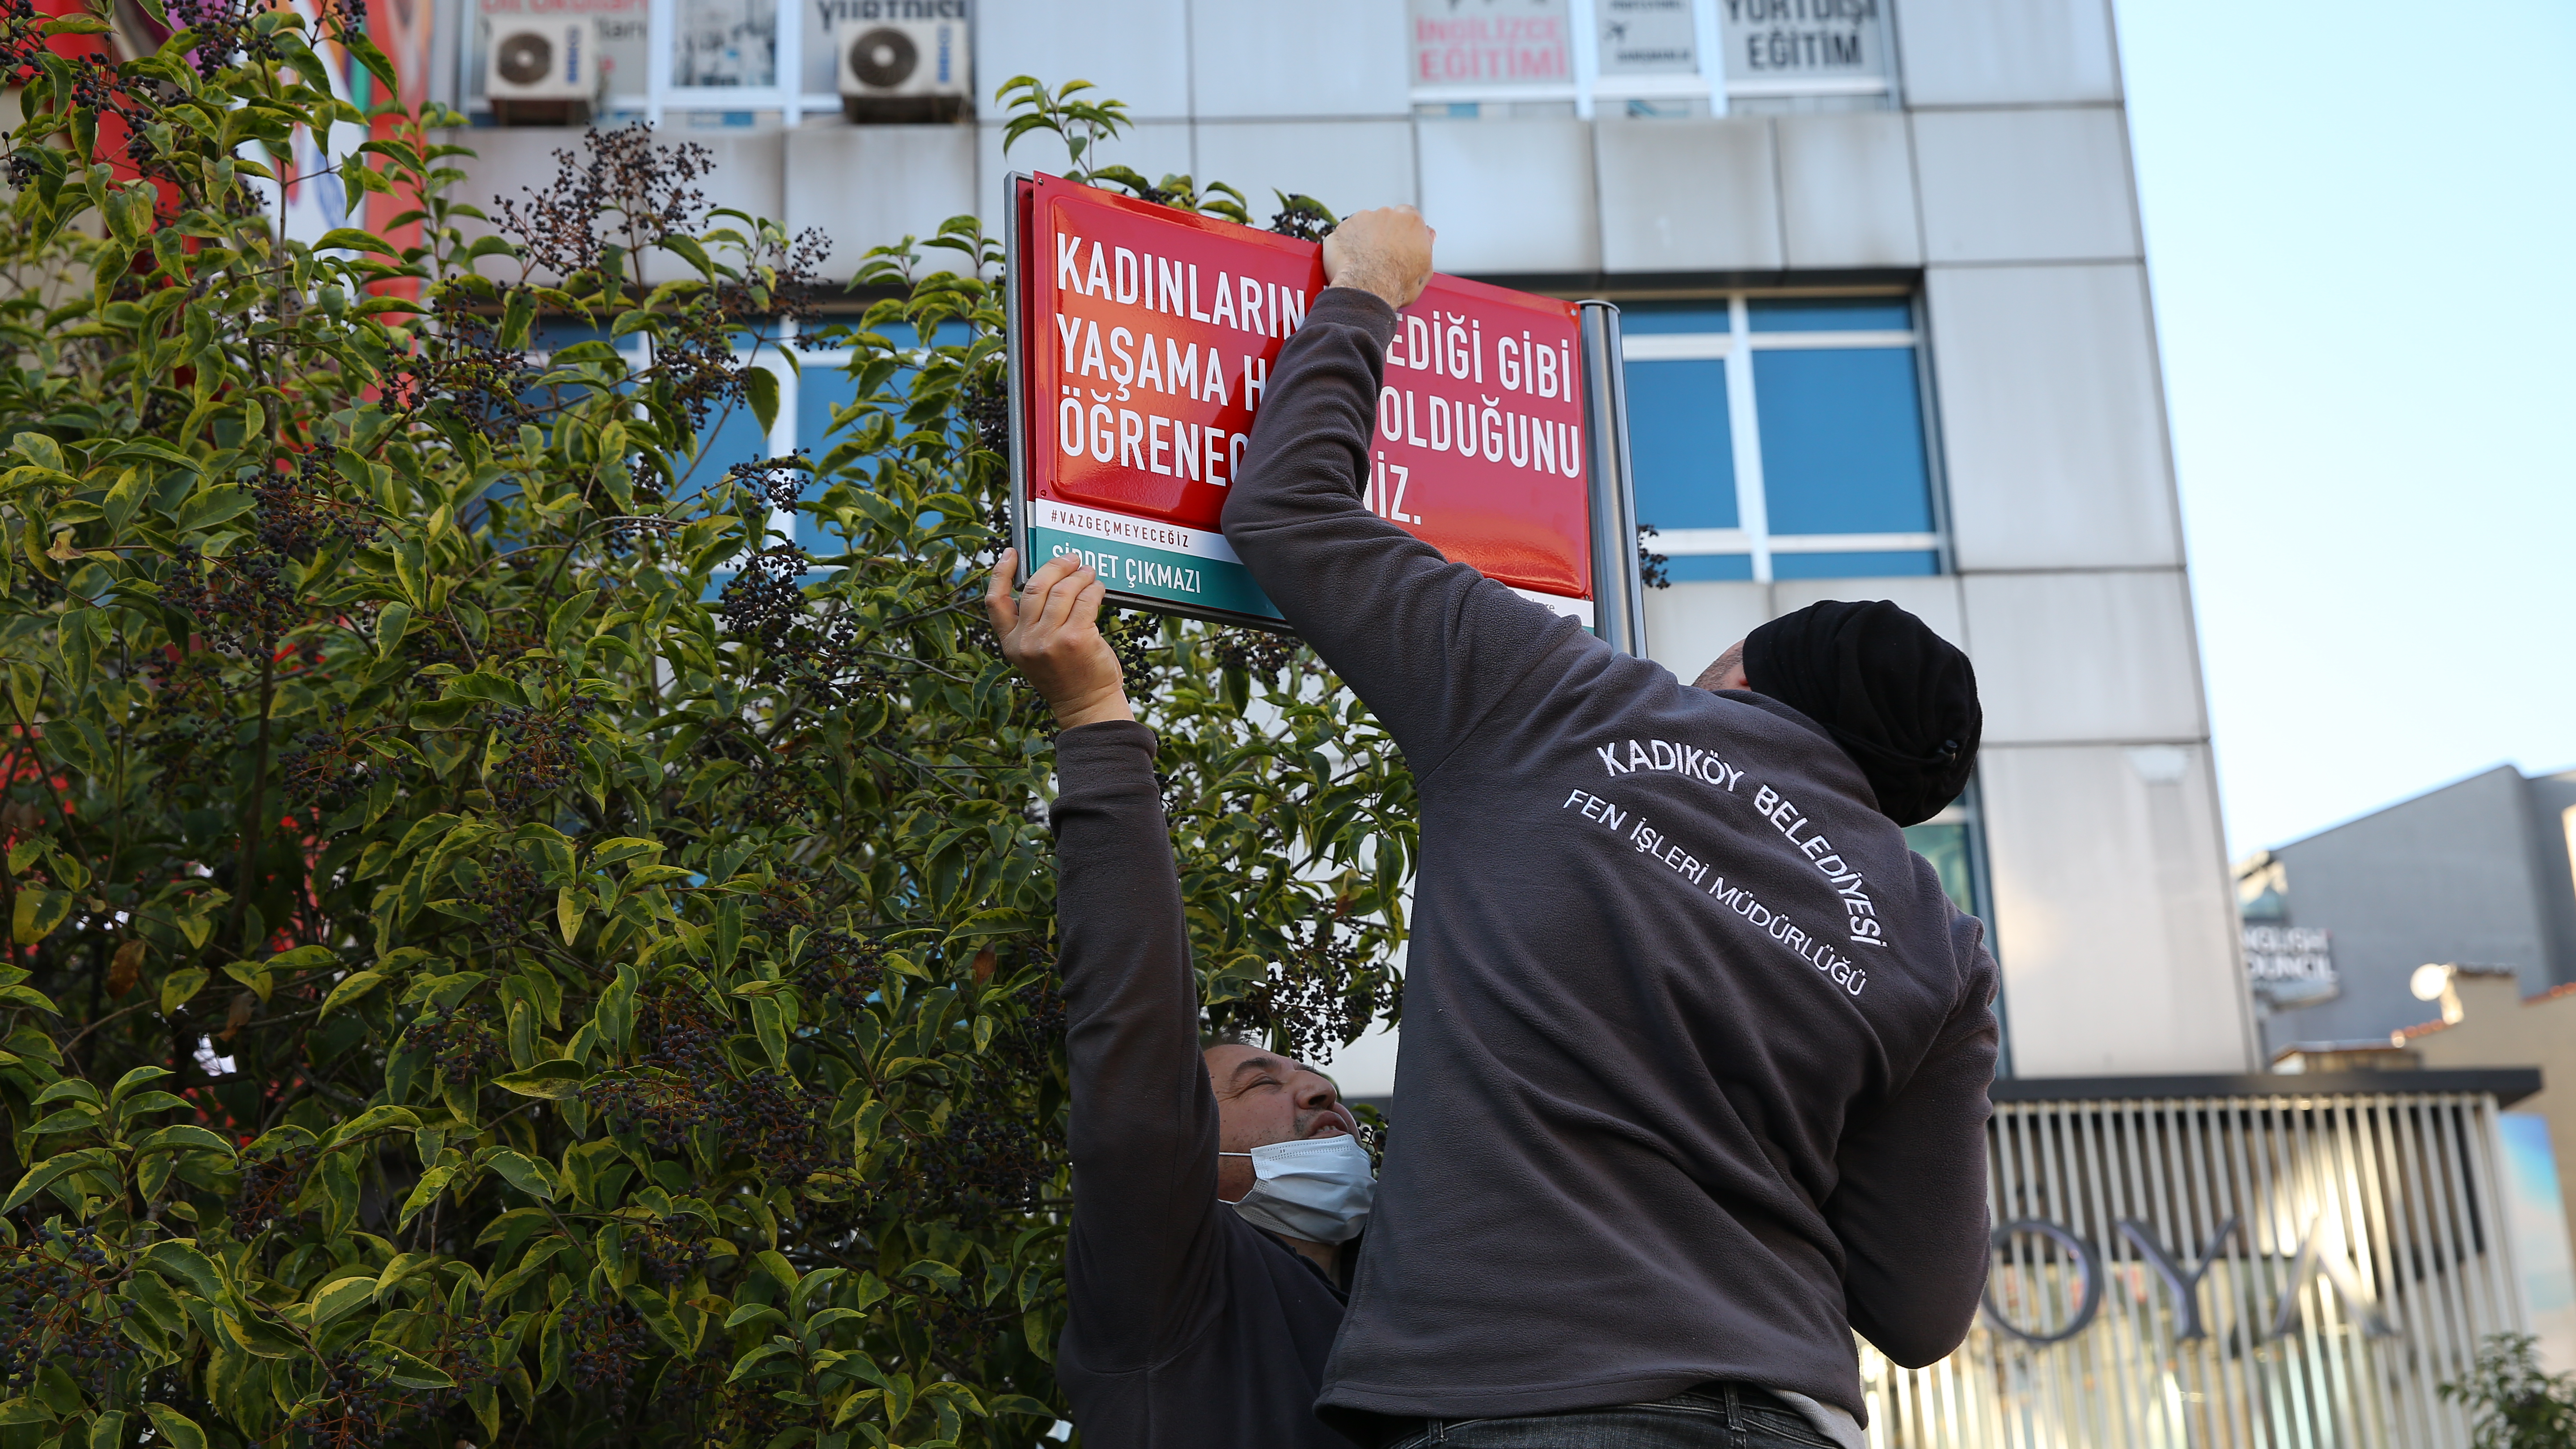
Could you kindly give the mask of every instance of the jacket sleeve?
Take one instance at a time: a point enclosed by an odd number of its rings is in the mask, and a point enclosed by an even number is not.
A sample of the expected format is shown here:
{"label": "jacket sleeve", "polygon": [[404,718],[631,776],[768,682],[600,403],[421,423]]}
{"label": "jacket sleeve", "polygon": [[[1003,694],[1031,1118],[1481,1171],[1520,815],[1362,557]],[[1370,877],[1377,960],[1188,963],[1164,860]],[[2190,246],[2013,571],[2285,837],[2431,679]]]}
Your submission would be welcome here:
{"label": "jacket sleeve", "polygon": [[1093,1371],[1117,1371],[1157,1361],[1213,1293],[1221,1240],[1216,1220],[1217,1110],[1200,1055],[1198,995],[1187,943],[1181,895],[1153,764],[1156,737],[1140,723],[1110,722],[1069,729],[1057,741],[1058,794],[1050,816],[1057,843],[1059,960],[1067,1009],[1074,1203],[1067,1262],[1071,1314]]}
{"label": "jacket sleeve", "polygon": [[1986,1136],[1999,1033],[1991,1005],[1997,973],[1975,918],[1954,912],[1953,935],[1964,961],[1966,989],[1911,1077],[1876,1115],[1847,1127],[1837,1154],[1839,1184],[1825,1205],[1826,1219],[1844,1246],[1846,1307],[1851,1325],[1901,1366],[1923,1367],[1945,1356],[1964,1339],[1978,1307],[1990,1265]]}
{"label": "jacket sleeve", "polygon": [[1279,355],[1222,518],[1227,540],[1287,620],[1384,723],[1417,774],[1429,774],[1548,653],[1593,643],[1575,622],[1516,595],[1373,513],[1364,501],[1386,345],[1397,314],[1374,293],[1328,287]]}

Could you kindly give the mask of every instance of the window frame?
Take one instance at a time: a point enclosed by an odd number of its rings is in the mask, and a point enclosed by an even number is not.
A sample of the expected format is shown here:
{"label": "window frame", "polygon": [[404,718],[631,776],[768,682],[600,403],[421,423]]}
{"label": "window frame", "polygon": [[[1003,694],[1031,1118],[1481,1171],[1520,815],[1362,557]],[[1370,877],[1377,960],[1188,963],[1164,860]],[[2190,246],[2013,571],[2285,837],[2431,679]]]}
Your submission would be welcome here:
{"label": "window frame", "polygon": [[[1729,321],[1728,333],[1622,332],[1622,362],[1719,360],[1725,364],[1728,428],[1738,519],[1736,528],[1659,530],[1649,546],[1668,557],[1745,556],[1750,560],[1751,583],[1774,583],[1777,554],[1872,553],[1933,553],[1935,575],[1955,574],[1931,369],[1921,295],[1905,287],[1824,292],[1765,289],[1627,298],[1627,303],[1668,302],[1725,303]],[[1761,440],[1761,419],[1752,356],[1763,351],[1876,350],[1900,347],[1912,351],[1932,530],[1912,533],[1783,534],[1771,531]],[[1759,300],[1865,298],[1902,299],[1912,323],[1906,331],[1753,331],[1749,306]]]}

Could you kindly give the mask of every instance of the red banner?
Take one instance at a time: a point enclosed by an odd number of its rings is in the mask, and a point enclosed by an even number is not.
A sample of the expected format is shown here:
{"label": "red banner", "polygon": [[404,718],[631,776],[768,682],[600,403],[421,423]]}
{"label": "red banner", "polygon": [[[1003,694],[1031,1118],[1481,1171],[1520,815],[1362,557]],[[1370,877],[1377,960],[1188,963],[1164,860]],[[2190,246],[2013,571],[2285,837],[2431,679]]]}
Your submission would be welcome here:
{"label": "red banner", "polygon": [[[1218,521],[1279,353],[1325,286],[1319,245],[1044,177],[1016,180],[1011,361],[1020,387],[1018,466],[1024,566],[1078,550],[1130,601],[1211,616],[1275,620],[1279,616],[1224,544]],[[1372,510],[1489,576],[1589,620],[1593,584],[1577,314],[1574,304],[1439,275],[1401,316],[1380,395],[1368,498]]]}

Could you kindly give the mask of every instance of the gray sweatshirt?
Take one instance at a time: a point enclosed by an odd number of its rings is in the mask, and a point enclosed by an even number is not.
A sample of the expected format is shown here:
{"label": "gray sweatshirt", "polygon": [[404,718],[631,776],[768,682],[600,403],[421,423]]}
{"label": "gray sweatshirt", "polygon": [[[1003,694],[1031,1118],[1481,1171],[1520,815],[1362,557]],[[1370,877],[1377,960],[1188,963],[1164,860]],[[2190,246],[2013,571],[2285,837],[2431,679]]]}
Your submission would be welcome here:
{"label": "gray sweatshirt", "polygon": [[1986,1272],[1985,1128],[1996,1050],[1995,969],[1977,921],[1955,910],[1842,750],[1805,717],[1767,697],[1689,688],[1658,664],[1625,655],[1373,515],[1361,500],[1391,310],[1372,294],[1329,288],[1280,355],[1223,520],[1226,536],[1289,621],[1386,725],[1417,778],[1422,810],[1393,1142],[1319,1412],[1366,1442],[1379,1415],[1452,1418],[1535,1414],[1656,1399],[1713,1379],[1763,1385],[1864,1415],[1852,1329],[1909,1367],[1945,1356],[1969,1327]]}

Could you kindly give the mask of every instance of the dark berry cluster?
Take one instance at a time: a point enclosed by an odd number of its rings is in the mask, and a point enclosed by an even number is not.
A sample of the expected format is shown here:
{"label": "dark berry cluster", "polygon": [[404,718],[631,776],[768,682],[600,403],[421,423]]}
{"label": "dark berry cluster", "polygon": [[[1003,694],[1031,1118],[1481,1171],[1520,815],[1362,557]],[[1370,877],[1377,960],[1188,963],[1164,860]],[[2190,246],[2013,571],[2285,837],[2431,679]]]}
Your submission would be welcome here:
{"label": "dark berry cluster", "polygon": [[488,712],[496,733],[509,742],[510,751],[487,772],[486,783],[496,807],[512,815],[525,812],[573,782],[582,767],[578,744],[587,734],[586,721],[599,705],[595,696],[575,694],[550,710],[529,710],[497,705]]}
{"label": "dark berry cluster", "polygon": [[1637,544],[1641,583],[1643,587],[1661,589],[1670,587],[1668,556],[1651,550],[1648,541],[1660,536],[1653,524],[1641,524],[1637,526],[1638,540]]}
{"label": "dark berry cluster", "polygon": [[293,476],[276,476],[252,485],[256,538],[259,546],[280,557],[307,560],[318,548],[334,545],[362,546],[375,540],[379,524],[363,507],[332,497],[329,490],[338,450],[324,443],[299,455]]}
{"label": "dark berry cluster", "polygon": [[772,1180],[799,1184],[830,1159],[829,1139],[824,1130],[828,1101],[769,1071],[739,1071],[726,1045],[735,1033],[732,1018],[691,994],[674,990],[654,997],[639,1015],[635,1068],[597,1078],[583,1089],[588,1103],[625,1130],[637,1131],[664,1153],[677,1153],[696,1129],[711,1129],[719,1151],[741,1153]]}
{"label": "dark berry cluster", "polygon": [[301,621],[296,592],[283,574],[284,558],[264,548],[243,549],[212,560],[202,559],[193,548],[181,548],[163,574],[159,590],[161,601],[191,614],[209,642],[227,652],[247,658],[274,651],[278,638]]}
{"label": "dark berry cluster", "polygon": [[772,509],[786,511],[795,509],[800,502],[805,484],[812,474],[812,465],[801,446],[792,455],[730,465],[725,473],[727,486],[746,488],[766,501]]}
{"label": "dark berry cluster", "polygon": [[[997,370],[977,372],[963,389],[957,411],[973,430],[978,447],[1005,459],[1009,456],[1009,414],[1007,388],[1002,376]],[[1007,523],[997,530],[1007,539]]]}
{"label": "dark berry cluster", "polygon": [[558,1328],[566,1345],[569,1376],[574,1386],[585,1391],[604,1391],[615,1413],[622,1417],[638,1364],[652,1351],[654,1341],[635,1310],[623,1302],[598,1303],[578,1294],[564,1303],[558,1313]]}
{"label": "dark berry cluster", "polygon": [[535,870],[513,854],[487,862],[468,898],[486,911],[486,929],[495,936],[513,936],[530,923],[538,920],[548,893]]}
{"label": "dark berry cluster", "polygon": [[627,1229],[624,1249],[638,1261],[644,1274],[667,1289],[689,1282],[710,1258],[710,1249],[703,1238],[676,1229],[668,1223],[652,1222]]}
{"label": "dark berry cluster", "polygon": [[1355,1040],[1380,1013],[1392,1011],[1396,986],[1388,983],[1371,990],[1358,986],[1359,969],[1365,962],[1365,954],[1350,941],[1336,914],[1287,927],[1288,946],[1270,966],[1268,978],[1237,1005],[1237,1021],[1261,1027],[1294,1055],[1305,1059]]}
{"label": "dark berry cluster", "polygon": [[413,1021],[402,1039],[402,1050],[427,1054],[432,1071],[448,1082],[470,1082],[502,1056],[499,1034],[492,1023],[490,1009],[481,1002],[467,1002],[445,1012],[431,1011]]}
{"label": "dark berry cluster", "polygon": [[1300,663],[1302,645],[1293,637],[1256,629],[1228,627],[1219,631],[1211,646],[1219,667],[1229,670],[1241,669],[1258,679],[1271,680]]}
{"label": "dark berry cluster", "polygon": [[60,1365],[93,1394],[134,1362],[138,1354],[120,1326],[132,1305],[110,1291],[116,1278],[94,1227],[59,1228],[48,1224],[12,1246],[0,1247],[0,1397],[14,1398],[32,1391],[37,1373],[49,1365]]}
{"label": "dark berry cluster", "polygon": [[298,1217],[289,1207],[300,1195],[318,1152],[313,1145],[305,1145],[245,1160],[230,1208],[236,1222],[254,1230],[291,1223]]}
{"label": "dark berry cluster", "polygon": [[345,727],[346,704],[333,705],[331,725],[303,733],[280,756],[289,797],[328,810],[366,793],[379,771],[375,756],[361,745],[368,731],[352,736]]}
{"label": "dark berry cluster", "polygon": [[435,296],[418,348],[386,365],[384,389],[389,409],[435,424],[452,423],[494,439],[513,436],[521,424],[538,416],[529,399],[539,373],[521,350],[500,346],[496,327],[461,289],[447,289]]}
{"label": "dark berry cluster", "polygon": [[726,629],[738,637],[755,642],[765,649],[773,648],[795,627],[808,601],[796,581],[810,569],[810,557],[794,543],[764,547],[743,560],[736,574],[723,587],[719,607]]}
{"label": "dark berry cluster", "polygon": [[863,1011],[882,985],[884,951],[876,943],[856,933],[826,927],[823,915],[807,899],[775,888],[765,895],[762,910],[754,923],[782,948],[792,930],[801,926],[808,931],[794,967],[796,981],[811,994],[835,1000],[846,1011]]}
{"label": "dark berry cluster", "polygon": [[1320,202],[1309,196],[1279,193],[1280,208],[1273,216],[1268,227],[1271,232],[1311,242],[1320,242],[1338,227],[1338,218]]}

